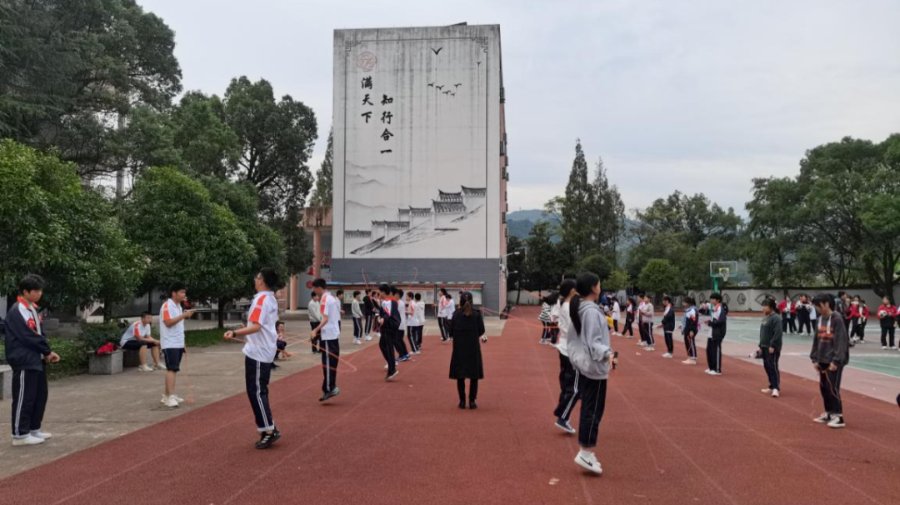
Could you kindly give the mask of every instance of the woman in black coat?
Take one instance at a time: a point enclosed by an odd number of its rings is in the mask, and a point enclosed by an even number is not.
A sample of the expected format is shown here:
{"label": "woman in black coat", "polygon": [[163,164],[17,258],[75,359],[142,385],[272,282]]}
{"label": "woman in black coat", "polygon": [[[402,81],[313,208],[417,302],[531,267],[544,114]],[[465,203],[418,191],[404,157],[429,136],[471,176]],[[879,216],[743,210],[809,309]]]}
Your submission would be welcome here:
{"label": "woman in black coat", "polygon": [[459,300],[460,304],[449,323],[449,329],[450,335],[453,340],[453,346],[449,377],[457,380],[457,386],[459,397],[459,409],[465,409],[465,379],[470,379],[469,400],[469,409],[477,409],[476,401],[478,389],[478,381],[483,378],[483,366],[479,340],[487,342],[483,318],[481,312],[473,308],[472,294],[468,292],[461,292]]}

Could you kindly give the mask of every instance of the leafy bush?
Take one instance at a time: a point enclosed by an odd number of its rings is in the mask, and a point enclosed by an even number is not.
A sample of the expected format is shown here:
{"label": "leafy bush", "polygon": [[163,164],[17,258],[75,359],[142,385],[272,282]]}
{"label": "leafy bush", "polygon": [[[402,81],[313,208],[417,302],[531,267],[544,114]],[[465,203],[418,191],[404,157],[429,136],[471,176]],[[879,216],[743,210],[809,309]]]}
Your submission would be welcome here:
{"label": "leafy bush", "polygon": [[111,321],[103,323],[86,323],[82,324],[82,333],[78,338],[86,350],[91,351],[95,351],[100,347],[107,343],[111,342],[117,345],[121,335],[124,330],[124,326],[119,321]]}
{"label": "leafy bush", "polygon": [[51,347],[60,357],[60,361],[47,367],[49,380],[56,379],[69,376],[87,373],[88,369],[89,350],[81,339],[49,337]]}

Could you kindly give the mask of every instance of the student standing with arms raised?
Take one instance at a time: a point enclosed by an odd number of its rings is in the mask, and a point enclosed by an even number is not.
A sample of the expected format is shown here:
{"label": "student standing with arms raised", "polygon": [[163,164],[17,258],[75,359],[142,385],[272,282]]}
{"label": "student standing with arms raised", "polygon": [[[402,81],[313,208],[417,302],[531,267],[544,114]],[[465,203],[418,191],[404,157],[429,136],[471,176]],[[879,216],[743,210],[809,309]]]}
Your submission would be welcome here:
{"label": "student standing with arms raised", "polygon": [[602,473],[602,467],[593,450],[597,444],[599,426],[604,412],[608,377],[611,364],[616,362],[611,348],[608,326],[604,316],[596,302],[601,292],[599,277],[592,273],[580,274],[576,282],[577,295],[570,300],[570,316],[572,324],[567,341],[567,348],[570,361],[576,370],[582,404],[579,422],[578,435],[580,450],[575,458],[575,463],[585,469],[598,475]]}
{"label": "student standing with arms raised", "polygon": [[277,351],[277,340],[278,304],[274,291],[281,287],[277,273],[272,268],[263,268],[254,278],[256,294],[251,302],[246,327],[225,332],[224,336],[225,340],[238,340],[243,337],[244,345],[242,351],[245,356],[245,382],[247,395],[253,411],[256,425],[260,437],[256,444],[256,449],[268,449],[281,435],[275,424],[270,407],[268,389],[272,367]]}

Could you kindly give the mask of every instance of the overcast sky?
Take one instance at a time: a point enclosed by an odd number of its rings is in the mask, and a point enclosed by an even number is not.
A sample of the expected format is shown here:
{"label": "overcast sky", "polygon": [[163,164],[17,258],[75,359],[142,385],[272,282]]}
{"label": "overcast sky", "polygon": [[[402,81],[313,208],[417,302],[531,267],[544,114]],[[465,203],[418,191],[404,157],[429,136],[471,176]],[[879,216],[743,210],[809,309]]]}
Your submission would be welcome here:
{"label": "overcast sky", "polygon": [[145,9],[160,15],[176,34],[176,54],[182,66],[184,89],[222,94],[232,76],[269,79],[278,95],[289,94],[315,109],[320,132],[311,169],[318,169],[331,121],[333,28],[447,25],[464,21],[474,24],[500,24],[510,161],[509,210],[537,208],[564,189],[573,156],[575,139],[580,137],[592,166],[600,156],[630,211],[676,190],[705,193],[713,200],[742,213],[754,177],[795,175],[804,150],[847,135],[881,141],[900,126],[900,0],[723,1],[719,0],[511,1],[483,0],[429,1],[137,0]]}

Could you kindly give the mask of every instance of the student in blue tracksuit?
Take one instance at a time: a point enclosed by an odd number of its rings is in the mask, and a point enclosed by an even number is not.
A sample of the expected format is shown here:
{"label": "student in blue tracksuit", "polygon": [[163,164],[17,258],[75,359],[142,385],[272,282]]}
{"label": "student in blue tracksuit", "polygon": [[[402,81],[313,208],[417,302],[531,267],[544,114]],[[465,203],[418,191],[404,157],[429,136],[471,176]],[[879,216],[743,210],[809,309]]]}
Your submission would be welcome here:
{"label": "student in blue tracksuit", "polygon": [[379,291],[381,295],[381,304],[375,307],[380,328],[379,347],[387,364],[387,374],[385,378],[386,381],[391,381],[397,376],[396,361],[394,355],[395,338],[399,330],[401,320],[398,303],[392,296],[393,288],[386,284],[379,285]]}
{"label": "student in blue tracksuit", "polygon": [[13,446],[26,446],[42,444],[53,435],[41,430],[42,422],[48,398],[46,363],[57,363],[61,358],[51,349],[42,327],[42,322],[37,304],[43,295],[44,280],[36,275],[28,275],[19,282],[17,299],[8,312],[5,323],[6,359],[13,372],[11,422]]}

